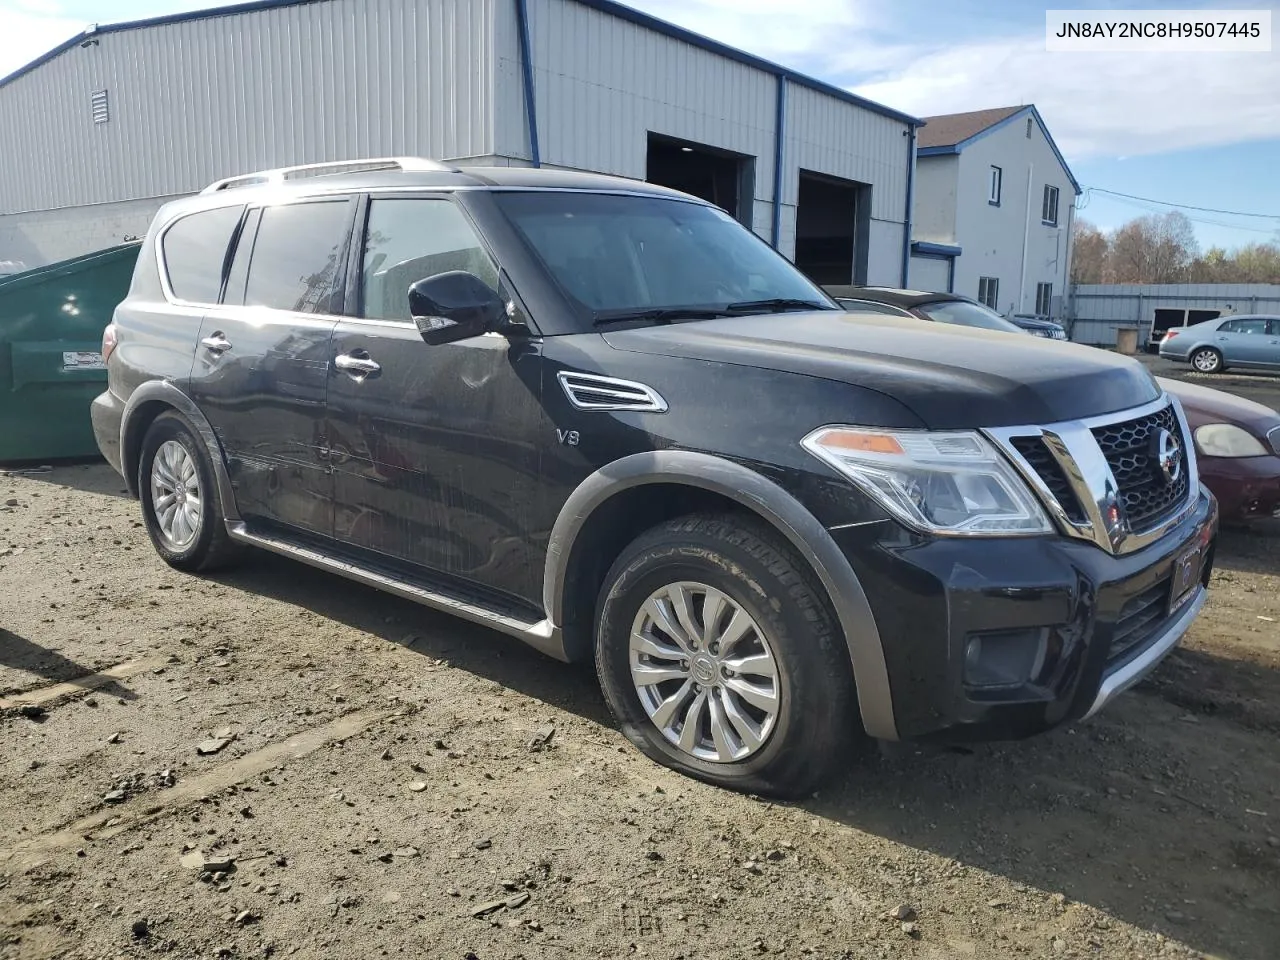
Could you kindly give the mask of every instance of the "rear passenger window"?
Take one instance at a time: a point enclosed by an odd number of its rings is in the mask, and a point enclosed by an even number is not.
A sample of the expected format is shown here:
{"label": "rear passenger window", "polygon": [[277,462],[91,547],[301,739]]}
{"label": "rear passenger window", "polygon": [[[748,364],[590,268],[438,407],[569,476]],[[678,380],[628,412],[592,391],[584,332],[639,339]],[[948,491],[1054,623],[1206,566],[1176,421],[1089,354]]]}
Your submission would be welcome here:
{"label": "rear passenger window", "polygon": [[221,288],[224,265],[229,242],[244,210],[243,205],[209,210],[190,215],[177,221],[165,231],[162,240],[163,256],[170,287],[175,297],[184,301],[201,304],[217,304]]}
{"label": "rear passenger window", "polygon": [[1251,318],[1249,319],[1240,319],[1229,321],[1221,325],[1220,332],[1239,333],[1246,334],[1267,335],[1268,321],[1264,318]]}
{"label": "rear passenger window", "polygon": [[414,283],[441,273],[460,270],[470,272],[495,289],[498,285],[498,271],[466,217],[451,201],[444,199],[396,199],[373,199],[370,204],[363,259],[362,282],[362,316],[367,318],[412,321],[408,301],[408,290]]}
{"label": "rear passenger window", "polygon": [[245,286],[244,304],[307,313],[331,313],[348,234],[350,208],[346,199],[337,201],[311,202],[268,207],[262,211]]}

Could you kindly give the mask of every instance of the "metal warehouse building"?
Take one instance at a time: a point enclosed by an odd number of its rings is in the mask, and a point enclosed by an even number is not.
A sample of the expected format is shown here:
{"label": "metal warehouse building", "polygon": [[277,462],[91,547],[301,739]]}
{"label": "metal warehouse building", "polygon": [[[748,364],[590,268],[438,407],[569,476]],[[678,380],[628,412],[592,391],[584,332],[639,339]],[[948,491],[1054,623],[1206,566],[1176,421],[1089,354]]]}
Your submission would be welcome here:
{"label": "metal warehouse building", "polygon": [[1083,343],[1110,345],[1116,343],[1116,330],[1123,328],[1137,328],[1140,344],[1158,341],[1168,329],[1206,321],[1230,314],[1238,315],[1258,313],[1280,315],[1280,285],[1254,284],[1161,284],[1147,285],[1121,284],[1117,285],[1075,285],[1071,294],[1072,339]]}
{"label": "metal warehouse building", "polygon": [[365,157],[415,155],[480,163],[555,166],[647,179],[703,196],[733,213],[821,282],[903,283],[907,265],[915,119],[606,0],[262,0],[201,12],[92,28],[0,82],[0,258],[36,266],[143,234],[154,211],[169,198],[198,191],[220,177],[271,167]]}

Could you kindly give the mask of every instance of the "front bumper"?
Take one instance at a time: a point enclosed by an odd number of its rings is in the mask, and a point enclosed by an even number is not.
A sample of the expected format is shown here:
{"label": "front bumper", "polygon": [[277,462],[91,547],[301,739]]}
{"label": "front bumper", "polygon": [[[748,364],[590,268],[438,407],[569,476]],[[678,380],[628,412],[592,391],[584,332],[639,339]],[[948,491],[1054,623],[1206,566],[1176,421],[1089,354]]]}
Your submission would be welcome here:
{"label": "front bumper", "polygon": [[1223,520],[1241,521],[1274,517],[1280,515],[1280,456],[1264,456],[1241,458],[1222,458],[1201,456],[1197,459],[1201,480],[1213,493],[1219,503]]}
{"label": "front bumper", "polygon": [[[1218,517],[1215,499],[1202,492],[1194,512],[1158,541],[1127,556],[1114,556],[1088,542],[1056,537],[989,540],[925,539],[889,523],[838,531],[834,534],[865,589],[883,642],[896,726],[900,738],[1007,739],[1029,736],[1094,713],[1153,669],[1182,637],[1203,604],[1212,567]],[[993,684],[981,658],[985,650],[1006,651],[995,663],[1003,669],[1010,656],[1024,665]],[[1191,580],[1176,609],[1171,609],[1173,584],[1181,576]],[[1198,548],[1198,569],[1179,570],[1181,560]]]}

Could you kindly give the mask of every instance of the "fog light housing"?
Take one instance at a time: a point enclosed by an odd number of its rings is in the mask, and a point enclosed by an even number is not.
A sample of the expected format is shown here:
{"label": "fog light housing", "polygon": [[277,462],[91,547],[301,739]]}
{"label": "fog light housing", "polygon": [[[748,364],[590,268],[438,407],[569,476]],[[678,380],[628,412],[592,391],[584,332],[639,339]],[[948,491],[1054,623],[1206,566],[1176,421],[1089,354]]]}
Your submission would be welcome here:
{"label": "fog light housing", "polygon": [[966,644],[964,662],[964,683],[971,688],[988,689],[1017,687],[1036,682],[1045,670],[1051,631],[1046,627],[972,634]]}

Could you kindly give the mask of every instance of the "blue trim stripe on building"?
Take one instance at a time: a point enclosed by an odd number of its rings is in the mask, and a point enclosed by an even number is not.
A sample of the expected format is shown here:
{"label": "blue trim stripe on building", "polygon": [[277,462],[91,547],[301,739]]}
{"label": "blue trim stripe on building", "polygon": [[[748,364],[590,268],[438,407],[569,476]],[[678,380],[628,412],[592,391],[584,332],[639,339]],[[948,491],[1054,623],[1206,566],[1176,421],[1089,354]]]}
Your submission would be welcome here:
{"label": "blue trim stripe on building", "polygon": [[541,166],[538,126],[536,112],[536,93],[534,79],[532,48],[527,0],[516,0],[523,83],[523,90],[527,119],[530,148],[530,160],[534,168]]}
{"label": "blue trim stripe on building", "polygon": [[773,200],[771,234],[771,242],[774,249],[779,249],[781,240],[781,223],[784,180],[783,170],[786,121],[786,93],[787,79],[780,74],[776,79],[777,87],[777,99],[775,125],[775,146],[772,196]]}
{"label": "blue trim stripe on building", "polygon": [[908,131],[908,169],[906,195],[906,207],[904,219],[904,231],[901,270],[901,286],[906,289],[908,286],[911,251],[911,240],[916,164],[916,154],[917,128],[913,126]]}
{"label": "blue trim stripe on building", "polygon": [[[858,96],[846,90],[807,76],[610,0],[573,0],[581,4],[711,52],[775,75],[886,117],[916,126],[922,126],[925,121]],[[182,13],[123,22],[96,27],[75,36],[0,80],[1,88],[83,42],[90,35],[104,35],[131,30],[320,2],[325,0],[254,0],[247,2]]]}

